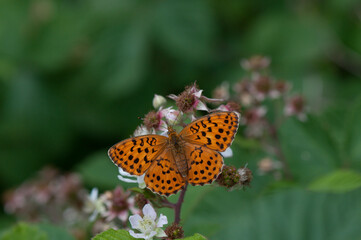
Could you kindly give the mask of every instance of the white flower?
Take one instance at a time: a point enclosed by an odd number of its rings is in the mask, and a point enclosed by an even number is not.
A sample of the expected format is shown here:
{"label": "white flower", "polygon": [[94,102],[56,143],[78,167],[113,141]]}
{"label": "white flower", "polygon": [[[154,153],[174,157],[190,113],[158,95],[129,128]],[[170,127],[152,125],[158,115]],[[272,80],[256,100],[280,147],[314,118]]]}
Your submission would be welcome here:
{"label": "white flower", "polygon": [[97,188],[93,188],[91,192],[87,197],[87,201],[85,202],[84,211],[87,213],[92,213],[92,214],[89,218],[90,221],[94,221],[96,218],[98,214],[102,214],[106,211],[105,204],[105,199],[101,197],[98,198],[98,190]]}
{"label": "white flower", "polygon": [[144,189],[146,186],[144,180],[144,178],[145,174],[144,174],[140,176],[132,175],[126,172],[121,168],[119,166],[119,172],[118,179],[124,182],[133,183],[138,183],[138,187]]}
{"label": "white flower", "polygon": [[160,108],[162,106],[166,103],[166,99],[163,96],[155,94],[152,102],[153,103],[153,107],[156,109]]}
{"label": "white flower", "polygon": [[136,238],[141,238],[149,240],[153,239],[153,237],[159,237],[157,238],[166,237],[168,236],[165,233],[161,228],[163,225],[168,223],[167,218],[167,217],[161,214],[160,215],[158,219],[156,220],[157,216],[155,211],[151,205],[150,204],[146,204],[143,209],[143,218],[139,215],[138,214],[130,216],[129,220],[133,229],[137,229],[142,233],[136,233],[132,230],[129,231],[130,235]]}

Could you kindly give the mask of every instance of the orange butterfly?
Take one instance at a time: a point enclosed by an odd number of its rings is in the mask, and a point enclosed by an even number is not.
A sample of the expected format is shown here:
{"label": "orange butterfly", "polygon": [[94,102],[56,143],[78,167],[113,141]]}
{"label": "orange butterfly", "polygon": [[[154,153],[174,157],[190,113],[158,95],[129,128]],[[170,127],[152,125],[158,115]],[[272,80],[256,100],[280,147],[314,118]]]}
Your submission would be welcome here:
{"label": "orange butterfly", "polygon": [[215,112],[200,118],[189,124],[178,134],[172,127],[168,126],[168,137],[157,135],[147,135],[134,137],[121,141],[109,149],[108,154],[112,161],[119,167],[130,174],[139,176],[146,173],[144,179],[146,186],[154,192],[159,194],[168,196],[176,193],[185,186],[187,182],[193,185],[202,185],[213,182],[221,172],[223,167],[223,159],[220,153],[226,150],[231,144],[237,131],[239,123],[239,114],[236,112]]}

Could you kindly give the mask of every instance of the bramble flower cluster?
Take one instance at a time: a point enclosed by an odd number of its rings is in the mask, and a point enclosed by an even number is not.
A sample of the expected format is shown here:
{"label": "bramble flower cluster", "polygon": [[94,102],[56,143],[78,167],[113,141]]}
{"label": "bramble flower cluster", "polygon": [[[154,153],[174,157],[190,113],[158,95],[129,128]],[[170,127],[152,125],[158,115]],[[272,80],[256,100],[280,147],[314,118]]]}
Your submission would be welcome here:
{"label": "bramble flower cluster", "polygon": [[[88,196],[85,202],[84,206],[83,211],[89,215],[89,221],[94,222],[96,227],[102,226],[105,228],[109,228],[110,226],[117,229],[122,228],[127,225],[128,218],[130,213],[137,214],[141,211],[135,206],[135,200],[134,196],[132,196],[130,191],[125,191],[121,186],[117,186],[113,191],[107,191],[99,195],[98,196],[98,191],[95,187]],[[92,232],[98,233],[94,231]]]}
{"label": "bramble flower cluster", "polygon": [[32,179],[25,182],[16,189],[7,191],[4,196],[5,213],[12,214],[24,221],[36,222],[42,220],[52,222],[71,230],[74,235],[81,236],[85,236],[85,228],[83,223],[86,223],[86,217],[82,210],[83,204],[87,198],[87,192],[83,185],[79,176],[73,173],[63,174],[54,168],[50,167],[45,167]]}
{"label": "bramble flower cluster", "polygon": [[232,86],[228,83],[222,83],[213,93],[213,97],[223,97],[227,101],[218,107],[217,110],[227,111],[236,110],[242,112],[241,124],[243,129],[239,132],[244,135],[245,139],[254,139],[258,141],[266,151],[268,155],[271,155],[276,159],[270,163],[272,170],[264,170],[265,161],[258,163],[259,168],[258,173],[263,174],[272,173],[276,178],[280,178],[278,173],[284,171],[287,178],[292,178],[285,159],[280,148],[277,130],[284,120],[288,117],[294,116],[300,121],[307,121],[307,109],[305,99],[299,94],[291,94],[291,84],[283,80],[279,80],[269,74],[269,68],[271,61],[269,58],[258,55],[241,61],[241,65],[247,74]]}

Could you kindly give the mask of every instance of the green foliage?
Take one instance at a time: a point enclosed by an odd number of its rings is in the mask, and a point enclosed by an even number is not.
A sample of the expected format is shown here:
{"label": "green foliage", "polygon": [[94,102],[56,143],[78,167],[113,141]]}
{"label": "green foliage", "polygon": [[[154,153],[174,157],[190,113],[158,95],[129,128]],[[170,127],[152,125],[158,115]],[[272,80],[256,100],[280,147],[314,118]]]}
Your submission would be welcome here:
{"label": "green foliage", "polygon": [[0,238],[2,240],[45,240],[49,239],[46,234],[45,232],[41,231],[38,227],[29,225],[25,223],[19,223],[4,233]]}
{"label": "green foliage", "polygon": [[18,223],[0,235],[0,240],[74,240],[74,237],[72,236],[62,228],[58,227],[48,224],[37,224],[37,225],[25,223]]}
{"label": "green foliage", "polygon": [[90,186],[102,188],[109,189],[113,188],[121,183],[117,177],[118,172],[116,167],[111,161],[107,155],[107,150],[105,149],[95,153],[88,157],[80,164],[76,168],[82,177],[83,180]]}
{"label": "green foliage", "polygon": [[49,240],[75,240],[75,238],[67,231],[62,227],[55,226],[51,224],[47,223],[42,223],[35,225],[36,226],[41,230],[46,233],[47,236]]}
{"label": "green foliage", "polygon": [[110,229],[108,230],[103,232],[97,235],[93,238],[91,239],[96,240],[134,240],[135,238],[130,235],[128,231],[124,230],[118,230]]}
{"label": "green foliage", "polygon": [[309,189],[314,191],[325,192],[342,193],[354,190],[361,187],[361,175],[357,172],[350,170],[339,170],[332,172],[325,175],[314,181],[309,185]]}
{"label": "green foliage", "polygon": [[200,234],[197,233],[195,234],[194,235],[190,237],[183,238],[181,239],[188,240],[204,240],[208,239],[206,238]]}
{"label": "green foliage", "polygon": [[[137,239],[130,235],[128,231],[124,230],[118,230],[110,229],[108,230],[103,232],[97,235],[93,238],[91,239],[96,240],[132,240]],[[200,234],[194,234],[194,235],[190,237],[182,238],[185,240],[206,240],[206,238]]]}
{"label": "green foliage", "polygon": [[358,225],[353,223],[361,221],[361,206],[359,202],[360,191],[342,195],[323,194],[292,190],[278,192],[268,196],[256,199],[247,199],[245,192],[236,192],[228,193],[226,198],[223,190],[215,190],[210,192],[196,208],[190,217],[186,219],[185,225],[186,233],[198,232],[212,239],[250,239],[254,240],[263,239],[271,240],[276,239],[353,239],[360,235],[361,231]]}

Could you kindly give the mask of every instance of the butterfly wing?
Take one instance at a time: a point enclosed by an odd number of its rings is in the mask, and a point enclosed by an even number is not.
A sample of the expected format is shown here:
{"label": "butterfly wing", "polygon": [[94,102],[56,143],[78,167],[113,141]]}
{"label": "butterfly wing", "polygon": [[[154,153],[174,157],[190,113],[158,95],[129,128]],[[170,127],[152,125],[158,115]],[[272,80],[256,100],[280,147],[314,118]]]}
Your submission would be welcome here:
{"label": "butterfly wing", "polygon": [[146,173],[144,180],[148,188],[152,191],[161,195],[169,196],[176,193],[185,185],[185,181],[175,166],[173,156],[170,149],[165,149],[154,161],[151,165]]}
{"label": "butterfly wing", "polygon": [[185,153],[188,160],[189,169],[188,172],[188,182],[194,185],[200,185],[209,184],[213,182],[218,176],[221,172],[223,167],[223,159],[220,153],[203,146],[191,144],[187,143],[185,149]]}
{"label": "butterfly wing", "polygon": [[187,142],[207,147],[207,148],[222,152],[226,150],[231,144],[237,131],[239,123],[240,115],[236,112],[215,112],[200,118],[186,126],[180,133],[180,136]]}
{"label": "butterfly wing", "polygon": [[143,174],[149,167],[156,157],[161,154],[165,147],[167,139],[168,138],[163,136],[157,135],[145,135],[127,139],[120,142],[111,147],[108,151],[108,154],[112,161],[119,167],[130,174],[139,176]]}

